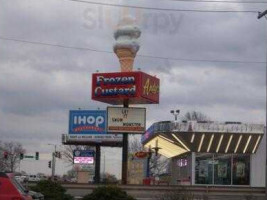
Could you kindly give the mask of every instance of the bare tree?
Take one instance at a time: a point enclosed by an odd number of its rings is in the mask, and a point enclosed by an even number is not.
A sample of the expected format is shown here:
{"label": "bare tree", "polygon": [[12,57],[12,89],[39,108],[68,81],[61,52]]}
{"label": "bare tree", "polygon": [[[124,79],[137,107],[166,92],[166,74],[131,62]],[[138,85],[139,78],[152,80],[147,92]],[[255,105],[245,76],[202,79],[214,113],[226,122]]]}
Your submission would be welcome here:
{"label": "bare tree", "polygon": [[202,113],[198,111],[193,111],[189,112],[185,113],[185,114],[182,118],[182,120],[193,121],[210,121],[209,117]]}
{"label": "bare tree", "polygon": [[136,136],[134,136],[130,137],[130,139],[128,149],[129,153],[133,153],[141,151],[145,151],[145,149],[143,145],[141,144],[140,137]]}
{"label": "bare tree", "polygon": [[[162,156],[159,154],[158,153],[157,157],[153,151],[150,161],[149,165],[150,171],[150,175],[153,176],[157,176],[165,172],[168,166],[168,159],[163,156]],[[134,136],[130,138],[129,147],[129,153],[133,153],[132,154],[139,151],[144,151],[148,152],[148,149],[145,149],[143,145],[142,145],[139,137],[135,136]]]}
{"label": "bare tree", "polygon": [[[23,153],[24,155],[25,151],[20,143],[9,142],[2,144],[0,141],[0,150],[2,154],[3,157],[0,162],[0,169],[3,171],[8,171],[15,172],[20,163],[20,154]],[[5,152],[7,154],[7,158],[5,160],[4,156]]]}

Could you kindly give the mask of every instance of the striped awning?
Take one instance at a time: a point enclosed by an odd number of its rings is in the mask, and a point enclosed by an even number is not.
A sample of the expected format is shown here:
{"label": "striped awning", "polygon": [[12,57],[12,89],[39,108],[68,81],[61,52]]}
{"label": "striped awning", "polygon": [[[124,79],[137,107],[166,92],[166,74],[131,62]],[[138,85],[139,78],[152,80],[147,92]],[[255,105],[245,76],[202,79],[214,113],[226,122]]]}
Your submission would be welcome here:
{"label": "striped awning", "polygon": [[264,125],[258,124],[246,124],[226,122],[222,123],[214,122],[174,122],[167,121],[155,123],[153,124],[142,137],[142,142],[145,147],[150,148],[159,147],[159,153],[167,157],[173,157],[188,152],[210,153],[239,154],[251,154],[256,153],[257,150],[264,134]]}

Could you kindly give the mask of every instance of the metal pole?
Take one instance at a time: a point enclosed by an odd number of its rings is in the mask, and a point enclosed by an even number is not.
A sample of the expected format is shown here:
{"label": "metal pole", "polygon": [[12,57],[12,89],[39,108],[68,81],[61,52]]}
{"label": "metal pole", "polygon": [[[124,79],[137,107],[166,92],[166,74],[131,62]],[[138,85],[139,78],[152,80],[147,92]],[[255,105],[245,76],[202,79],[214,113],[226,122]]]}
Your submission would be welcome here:
{"label": "metal pole", "polygon": [[[128,133],[123,133],[123,138],[122,155],[122,185],[126,185],[127,183],[127,177],[128,161]],[[130,100],[126,99],[123,104],[124,108],[128,108],[129,106],[129,101]]]}
{"label": "metal pole", "polygon": [[152,152],[150,146],[149,148],[147,160],[147,164],[146,177],[149,178],[150,176],[150,161],[152,156]]}
{"label": "metal pole", "polygon": [[[267,145],[266,147],[267,143],[266,127],[267,125],[267,38],[265,38],[266,40],[266,53],[265,51],[266,55],[266,81],[265,79],[266,83],[266,114],[265,118],[266,116],[265,123],[266,123],[265,125],[265,129],[266,145],[265,150],[266,162],[265,177],[265,195],[267,200]],[[261,17],[265,17],[267,21],[266,14],[267,16],[267,10],[265,10],[265,11],[258,14],[258,19],[263,18]],[[267,32],[267,24],[266,26],[266,34]]]}
{"label": "metal pole", "polygon": [[[265,51],[266,55],[266,117],[265,122],[266,120],[265,129],[266,144],[265,146],[266,162],[265,177],[266,178],[265,181],[265,195],[267,200],[267,145],[266,147],[267,143],[266,127],[267,125],[267,38],[265,38],[266,40],[266,53]],[[264,16],[266,17],[265,15],[267,14],[267,10],[264,11]],[[266,35],[267,33],[267,21],[266,23]]]}
{"label": "metal pole", "polygon": [[95,170],[95,183],[98,184],[100,183],[100,167],[101,159],[100,161],[101,157],[101,149],[99,144],[97,144],[96,147],[96,155]]}
{"label": "metal pole", "polygon": [[56,145],[53,146],[55,146],[55,150],[52,154],[52,180],[55,180],[55,174],[56,160],[55,153],[56,155]]}
{"label": "metal pole", "polygon": [[105,152],[104,155],[104,160],[103,173],[105,176]]}

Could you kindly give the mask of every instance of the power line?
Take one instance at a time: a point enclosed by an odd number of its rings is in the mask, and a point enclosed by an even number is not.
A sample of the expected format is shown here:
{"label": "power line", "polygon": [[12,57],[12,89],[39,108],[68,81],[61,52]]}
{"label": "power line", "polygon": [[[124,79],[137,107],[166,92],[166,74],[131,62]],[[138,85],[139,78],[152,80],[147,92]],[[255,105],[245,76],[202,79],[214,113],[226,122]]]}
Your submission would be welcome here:
{"label": "power line", "polygon": [[129,8],[142,9],[149,10],[166,11],[184,12],[191,12],[208,13],[258,13],[258,11],[246,10],[206,10],[188,9],[183,9],[165,8],[156,8],[141,6],[136,6],[128,5],[116,4],[106,3],[96,2],[81,0],[66,0],[69,1],[83,3],[95,5],[100,5],[104,6],[117,7]]}
{"label": "power line", "polygon": [[[168,60],[182,61],[199,62],[206,62],[225,63],[233,63],[240,64],[244,63],[251,64],[264,64],[267,62],[257,61],[250,61],[230,60],[221,60],[215,59],[211,60],[207,59],[198,59],[178,58],[168,57],[156,56],[146,55],[138,54],[137,57],[151,58],[155,59]],[[40,42],[25,40],[11,38],[0,36],[0,40],[5,40],[10,41],[19,42],[36,45],[47,46],[56,47],[60,48],[71,49],[87,51],[91,51],[101,53],[115,54],[111,51],[92,49],[92,48],[83,47],[67,46],[65,45],[48,43]]]}
{"label": "power line", "polygon": [[19,42],[31,44],[38,45],[49,46],[62,48],[71,49],[82,50],[98,52],[107,53],[112,53],[114,52],[99,50],[89,48],[81,47],[67,46],[58,44],[46,43],[42,42],[38,42],[26,40],[17,39],[4,37],[0,36],[1,41],[2,40],[5,40]]}
{"label": "power line", "polygon": [[267,2],[265,1],[266,2],[260,1],[232,1],[216,0],[215,1],[209,0],[169,0],[171,1],[186,2],[193,3],[191,2],[204,3],[229,3],[233,4],[231,3],[242,4],[266,4]]}

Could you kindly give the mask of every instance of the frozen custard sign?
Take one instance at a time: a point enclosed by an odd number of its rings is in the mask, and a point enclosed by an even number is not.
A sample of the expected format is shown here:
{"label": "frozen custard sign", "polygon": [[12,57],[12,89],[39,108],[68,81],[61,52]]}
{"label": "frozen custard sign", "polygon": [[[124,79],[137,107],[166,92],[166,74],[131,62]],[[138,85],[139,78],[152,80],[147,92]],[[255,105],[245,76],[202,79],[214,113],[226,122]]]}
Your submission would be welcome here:
{"label": "frozen custard sign", "polygon": [[126,97],[135,96],[136,94],[136,84],[135,86],[136,81],[136,77],[132,74],[133,75],[127,74],[123,74],[125,75],[117,75],[111,76],[97,75],[96,78],[96,86],[94,89],[94,94],[96,97],[107,96],[111,97],[114,96],[128,96]]}
{"label": "frozen custard sign", "polygon": [[128,99],[130,104],[144,104],[159,103],[159,79],[139,71],[140,72],[130,72],[108,73],[99,73],[93,74],[92,79],[92,99],[95,100],[115,105],[122,104],[125,99]]}

